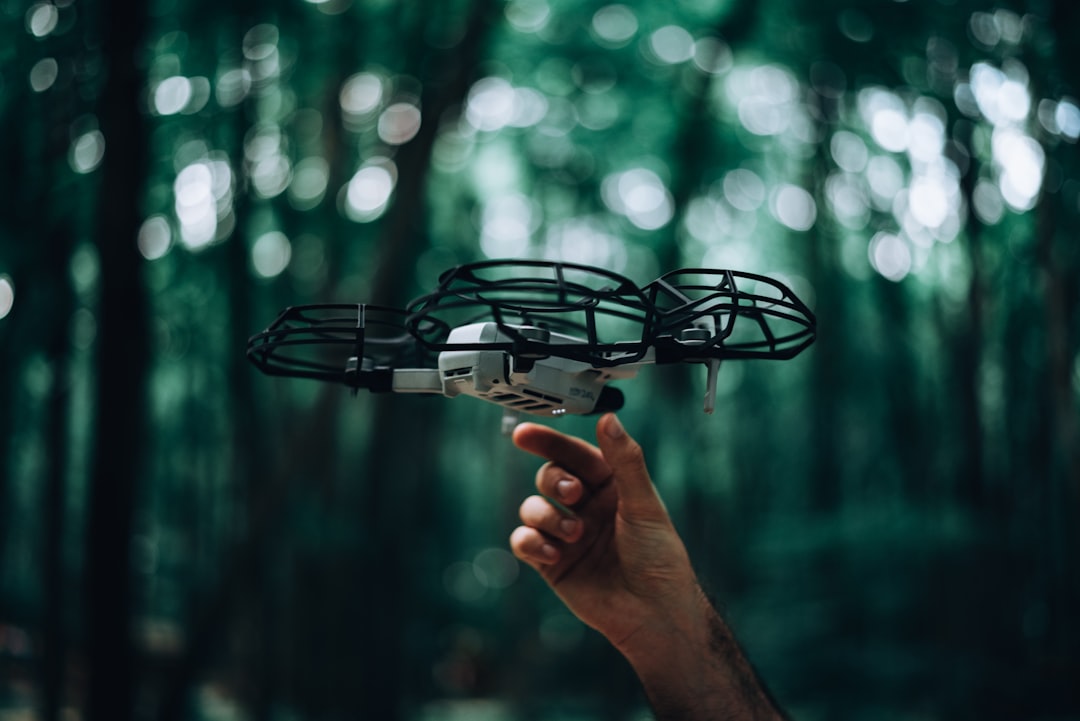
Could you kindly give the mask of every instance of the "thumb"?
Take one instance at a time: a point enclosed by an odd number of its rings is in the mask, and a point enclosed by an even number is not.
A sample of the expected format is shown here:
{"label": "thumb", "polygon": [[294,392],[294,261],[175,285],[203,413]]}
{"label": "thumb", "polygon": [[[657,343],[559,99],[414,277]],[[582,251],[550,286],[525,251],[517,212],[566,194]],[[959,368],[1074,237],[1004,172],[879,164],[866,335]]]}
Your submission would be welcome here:
{"label": "thumb", "polygon": [[645,519],[667,518],[667,512],[652,483],[641,446],[627,433],[618,419],[612,412],[601,417],[597,425],[598,444],[608,465],[613,469],[613,481],[617,490],[622,511],[628,519]]}

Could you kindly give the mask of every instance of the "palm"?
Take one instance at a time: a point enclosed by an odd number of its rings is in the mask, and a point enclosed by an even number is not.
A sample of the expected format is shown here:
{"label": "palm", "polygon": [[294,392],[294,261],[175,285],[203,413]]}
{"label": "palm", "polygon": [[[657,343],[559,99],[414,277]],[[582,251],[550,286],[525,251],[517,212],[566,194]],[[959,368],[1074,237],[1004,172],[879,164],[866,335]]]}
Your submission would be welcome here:
{"label": "palm", "polygon": [[613,640],[624,639],[635,630],[643,607],[692,579],[683,547],[670,523],[645,523],[627,520],[620,512],[615,482],[608,482],[587,501],[574,508],[587,528],[582,539],[566,549],[559,562],[540,569],[541,574],[570,609],[584,622]]}

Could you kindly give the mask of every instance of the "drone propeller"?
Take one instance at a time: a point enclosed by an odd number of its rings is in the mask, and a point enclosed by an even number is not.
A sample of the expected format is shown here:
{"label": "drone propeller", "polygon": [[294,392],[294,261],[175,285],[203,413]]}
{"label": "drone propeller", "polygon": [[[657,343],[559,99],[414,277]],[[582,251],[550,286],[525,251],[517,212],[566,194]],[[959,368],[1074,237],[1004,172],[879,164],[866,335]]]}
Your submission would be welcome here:
{"label": "drone propeller", "polygon": [[767,276],[726,270],[686,269],[668,273],[647,286],[645,290],[658,314],[657,362],[702,362],[708,368],[704,404],[705,413],[712,414],[715,408],[716,385],[720,364],[723,359],[756,358],[786,359],[793,357],[814,341],[816,320],[809,308],[784,284]]}
{"label": "drone propeller", "polygon": [[646,353],[653,320],[649,302],[642,291],[628,279],[607,270],[571,263],[525,260],[481,262],[457,267],[442,274],[437,290],[410,303],[406,327],[433,352],[480,349],[452,336],[452,329],[478,322],[494,322],[504,337],[482,349],[505,351],[519,357],[552,355],[604,367],[640,361]]}
{"label": "drone propeller", "polygon": [[247,355],[264,373],[331,381],[376,392],[439,393],[446,396],[469,395],[501,405],[509,412],[548,415],[592,413],[621,408],[623,395],[607,383],[633,377],[643,365],[685,362],[707,366],[705,412],[715,409],[716,382],[721,362],[728,359],[789,359],[813,343],[817,326],[814,314],[783,283],[765,276],[728,270],[688,269],[671,272],[642,287],[613,272],[579,264],[530,260],[484,261],[456,267],[441,274],[437,289],[400,309],[361,304],[295,306],[287,309],[264,331],[249,339]]}
{"label": "drone propeller", "polygon": [[247,358],[267,375],[296,377],[341,383],[356,389],[384,392],[393,390],[394,369],[428,365],[432,363],[431,354],[404,328],[406,313],[398,309],[366,304],[320,304],[288,307],[266,329],[248,340]]}
{"label": "drone propeller", "polygon": [[785,359],[793,357],[814,341],[816,324],[813,313],[780,281],[761,275],[724,270],[689,269],[668,273],[647,286],[645,290],[659,316],[658,345],[665,350],[658,362],[667,362],[666,353],[673,354],[672,362],[693,360],[695,356],[725,359],[752,358]]}

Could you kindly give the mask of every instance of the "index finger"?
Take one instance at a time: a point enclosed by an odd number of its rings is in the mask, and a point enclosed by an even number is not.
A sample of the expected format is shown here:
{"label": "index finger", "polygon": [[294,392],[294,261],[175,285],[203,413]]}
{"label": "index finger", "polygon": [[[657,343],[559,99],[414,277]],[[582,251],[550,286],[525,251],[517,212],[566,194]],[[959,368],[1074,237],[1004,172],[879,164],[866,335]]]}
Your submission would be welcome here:
{"label": "index finger", "polygon": [[531,423],[522,423],[515,428],[512,437],[514,444],[519,448],[551,461],[576,475],[579,479],[593,487],[605,484],[612,476],[612,470],[597,447],[581,439],[560,432],[543,425]]}

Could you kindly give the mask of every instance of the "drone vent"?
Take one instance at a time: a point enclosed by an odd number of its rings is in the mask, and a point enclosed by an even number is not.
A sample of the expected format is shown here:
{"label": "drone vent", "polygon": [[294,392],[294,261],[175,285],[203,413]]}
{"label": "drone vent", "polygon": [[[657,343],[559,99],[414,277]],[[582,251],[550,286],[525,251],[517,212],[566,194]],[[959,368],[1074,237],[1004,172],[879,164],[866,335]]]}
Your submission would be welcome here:
{"label": "drone vent", "polygon": [[527,388],[523,388],[522,393],[551,402],[557,405],[562,405],[562,400],[556,397],[550,396]]}
{"label": "drone vent", "polygon": [[496,395],[484,396],[489,400],[514,410],[533,412],[550,410],[556,412],[562,409],[562,400],[558,398],[523,388],[520,393],[500,393]]}

